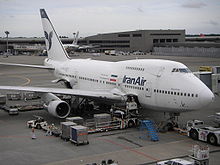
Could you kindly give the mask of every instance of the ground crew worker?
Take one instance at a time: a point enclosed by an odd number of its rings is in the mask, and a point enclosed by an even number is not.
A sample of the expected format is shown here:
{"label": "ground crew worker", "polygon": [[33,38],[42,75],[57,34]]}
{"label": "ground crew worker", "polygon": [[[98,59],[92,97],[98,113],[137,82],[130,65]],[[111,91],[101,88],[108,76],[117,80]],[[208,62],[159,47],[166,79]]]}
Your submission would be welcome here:
{"label": "ground crew worker", "polygon": [[31,138],[34,139],[36,139],[35,130],[32,126]]}
{"label": "ground crew worker", "polygon": [[52,135],[52,131],[54,124],[51,125],[50,124],[46,133],[46,136],[50,135],[51,137]]}

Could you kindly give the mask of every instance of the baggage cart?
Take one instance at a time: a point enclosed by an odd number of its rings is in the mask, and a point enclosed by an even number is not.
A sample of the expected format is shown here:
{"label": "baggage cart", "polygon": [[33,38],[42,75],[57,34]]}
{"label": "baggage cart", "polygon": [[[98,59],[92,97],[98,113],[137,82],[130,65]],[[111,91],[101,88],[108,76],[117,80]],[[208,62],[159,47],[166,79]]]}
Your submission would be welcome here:
{"label": "baggage cart", "polygon": [[10,100],[21,100],[21,93],[11,93],[7,94],[7,99]]}
{"label": "baggage cart", "polygon": [[78,146],[80,144],[89,144],[88,137],[88,128],[84,126],[78,125],[76,126],[71,126],[70,129],[70,141],[72,142]]}
{"label": "baggage cart", "polygon": [[77,124],[78,125],[84,125],[84,119],[81,117],[77,116],[75,117],[68,117],[66,118],[66,122],[69,122],[67,121],[72,122],[73,122]]}
{"label": "baggage cart", "polygon": [[111,115],[106,113],[101,113],[103,114],[94,114],[94,120],[96,124],[96,125],[100,123],[108,122],[112,121],[112,119]]}
{"label": "baggage cart", "polygon": [[68,141],[70,138],[70,126],[75,126],[78,124],[71,122],[61,122],[60,126],[61,124],[61,137],[60,135],[61,139],[65,139],[63,140]]}
{"label": "baggage cart", "polygon": [[38,93],[32,92],[28,92],[24,93],[24,96],[23,96],[25,100],[30,100],[39,98],[37,94]]}

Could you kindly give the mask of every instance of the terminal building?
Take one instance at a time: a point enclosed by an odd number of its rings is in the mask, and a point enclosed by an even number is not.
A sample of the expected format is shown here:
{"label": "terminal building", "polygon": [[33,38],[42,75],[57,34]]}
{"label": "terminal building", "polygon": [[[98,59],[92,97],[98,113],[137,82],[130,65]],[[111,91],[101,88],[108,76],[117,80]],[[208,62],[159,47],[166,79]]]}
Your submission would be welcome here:
{"label": "terminal building", "polygon": [[[78,41],[79,45],[94,45],[96,46],[95,50],[99,52],[103,52],[106,50],[116,50],[128,52],[138,51],[147,52],[151,52],[153,49],[153,45],[157,43],[168,43],[185,42],[185,30],[137,30],[135,31],[131,31],[112,33],[99,34],[92,36],[86,37]],[[43,49],[42,45],[44,45],[44,38],[9,38],[8,41],[9,45],[9,49],[11,49],[13,53],[18,53],[21,51],[28,51],[35,52],[38,48],[39,50]],[[6,43],[7,41],[5,37],[0,40],[0,51],[6,51]],[[69,38],[61,38],[62,44],[68,44],[72,43],[73,39]]]}
{"label": "terminal building", "polygon": [[[93,45],[92,50],[96,52],[103,52],[106,50],[114,50],[126,52],[133,52],[137,51],[144,52],[152,52],[153,55],[178,56],[193,56],[216,57],[220,57],[220,36],[211,36],[185,37],[185,30],[169,30],[140,30],[120,32],[99,34],[83,38],[79,38],[78,43],[80,45]],[[33,54],[38,55],[42,53],[45,48],[45,42],[43,37],[39,38],[33,37],[35,38],[8,38],[8,47],[11,53],[15,55],[18,54]],[[0,38],[0,53],[6,52],[7,46],[7,38]],[[70,44],[73,42],[73,38],[61,38],[62,44]],[[89,51],[92,49],[85,49],[82,51]]]}
{"label": "terminal building", "polygon": [[168,43],[185,42],[185,30],[138,30],[134,31],[120,32],[114,33],[98,34],[93,36],[87,37],[85,39],[84,44],[86,41],[86,44],[99,45],[98,50],[102,52],[105,50],[109,50],[113,49],[114,50],[118,50],[128,52],[140,51],[145,52],[151,52],[153,49],[153,45],[157,43]]}

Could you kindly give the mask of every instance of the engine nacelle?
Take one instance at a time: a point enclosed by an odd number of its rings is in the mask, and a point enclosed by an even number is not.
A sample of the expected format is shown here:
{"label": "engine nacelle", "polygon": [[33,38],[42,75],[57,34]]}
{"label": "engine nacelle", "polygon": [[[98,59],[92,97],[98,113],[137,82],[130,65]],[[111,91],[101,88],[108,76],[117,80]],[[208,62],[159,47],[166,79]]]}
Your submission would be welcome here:
{"label": "engine nacelle", "polygon": [[70,111],[70,107],[69,104],[64,101],[60,100],[53,100],[55,101],[50,101],[48,106],[47,107],[48,112],[54,116],[57,117],[61,118],[65,118],[69,115]]}
{"label": "engine nacelle", "polygon": [[45,93],[44,95],[43,93],[42,99],[43,99],[45,103],[45,107],[51,115],[52,115],[59,118],[65,118],[69,115],[70,111],[70,107],[68,103],[62,100],[55,95],[51,93]]}

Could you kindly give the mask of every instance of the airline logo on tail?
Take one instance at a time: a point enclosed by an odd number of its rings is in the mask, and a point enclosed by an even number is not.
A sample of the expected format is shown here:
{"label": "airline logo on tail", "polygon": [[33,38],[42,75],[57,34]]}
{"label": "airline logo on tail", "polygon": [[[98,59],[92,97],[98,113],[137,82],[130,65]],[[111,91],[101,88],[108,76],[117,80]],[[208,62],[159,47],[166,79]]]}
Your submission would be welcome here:
{"label": "airline logo on tail", "polygon": [[46,38],[49,44],[49,46],[48,51],[49,51],[52,45],[52,41],[53,31],[50,32],[48,36],[48,34],[45,30],[44,32],[45,38]]}
{"label": "airline logo on tail", "polygon": [[47,18],[49,21],[49,19],[44,9],[40,9],[41,18]]}

